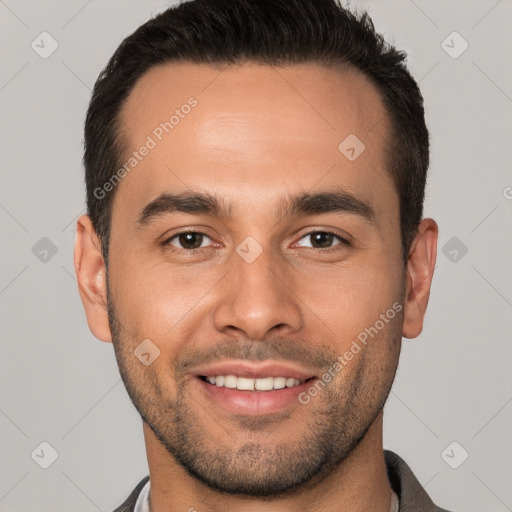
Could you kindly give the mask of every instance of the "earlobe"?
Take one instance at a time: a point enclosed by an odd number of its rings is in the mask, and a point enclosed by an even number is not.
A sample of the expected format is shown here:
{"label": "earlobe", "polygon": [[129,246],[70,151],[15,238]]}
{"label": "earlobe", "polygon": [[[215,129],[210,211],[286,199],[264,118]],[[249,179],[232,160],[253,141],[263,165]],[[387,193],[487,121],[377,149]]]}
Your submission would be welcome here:
{"label": "earlobe", "polygon": [[411,247],[406,272],[406,287],[403,330],[402,335],[406,338],[416,338],[422,332],[424,317],[426,312],[436,260],[437,250],[438,228],[437,223],[432,219],[423,219],[419,225],[418,232]]}
{"label": "earlobe", "polygon": [[90,217],[82,214],[77,221],[74,254],[74,265],[78,283],[80,295],[85,311],[89,328],[95,337],[104,342],[111,342],[112,339],[108,321],[106,282],[106,268],[102,253],[99,239],[92,225]]}

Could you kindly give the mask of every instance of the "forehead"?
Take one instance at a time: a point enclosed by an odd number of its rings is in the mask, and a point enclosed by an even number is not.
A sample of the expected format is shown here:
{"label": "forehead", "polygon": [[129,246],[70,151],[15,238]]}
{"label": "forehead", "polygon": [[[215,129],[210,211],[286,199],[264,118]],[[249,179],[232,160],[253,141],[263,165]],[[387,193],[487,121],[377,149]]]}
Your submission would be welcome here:
{"label": "forehead", "polygon": [[115,200],[140,210],[149,201],[163,192],[214,190],[255,206],[263,200],[279,199],[284,189],[289,193],[340,185],[375,204],[376,211],[394,202],[394,187],[385,168],[385,150],[389,122],[378,91],[362,74],[352,69],[334,69],[314,64],[305,64],[282,67],[254,64],[219,66],[181,62],[156,66],[144,74],[135,85],[122,109],[120,116],[123,123],[122,137],[126,150],[124,163],[143,146],[151,147],[142,158],[139,153],[120,184]]}

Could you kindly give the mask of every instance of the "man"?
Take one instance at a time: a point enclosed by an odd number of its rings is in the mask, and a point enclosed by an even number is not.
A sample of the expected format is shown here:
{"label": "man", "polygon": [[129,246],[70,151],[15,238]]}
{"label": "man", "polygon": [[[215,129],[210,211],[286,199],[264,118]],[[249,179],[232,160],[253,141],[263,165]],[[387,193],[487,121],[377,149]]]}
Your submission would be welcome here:
{"label": "man", "polygon": [[405,55],[385,43],[366,14],[358,17],[331,0],[195,0],[170,9],[143,25],[120,45],[95,85],[85,125],[85,157],[88,215],[78,218],[75,266],[89,327],[98,340],[112,342],[125,387],[142,418],[149,472],[118,511],[376,511],[439,511],[400,456],[382,449],[383,408],[393,383],[403,337],[415,338],[421,333],[435,263],[438,229],[434,220],[422,218],[429,145],[422,96],[404,64]]}

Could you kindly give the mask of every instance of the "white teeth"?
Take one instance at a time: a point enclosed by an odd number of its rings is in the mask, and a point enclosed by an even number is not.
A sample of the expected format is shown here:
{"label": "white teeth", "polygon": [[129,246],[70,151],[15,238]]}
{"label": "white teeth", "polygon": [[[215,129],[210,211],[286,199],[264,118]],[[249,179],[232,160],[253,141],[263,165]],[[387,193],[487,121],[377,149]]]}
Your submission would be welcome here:
{"label": "white teeth", "polygon": [[237,377],[232,375],[229,375],[224,377],[224,387],[231,388],[236,388],[237,384]]}
{"label": "white teeth", "polygon": [[236,386],[238,390],[254,390],[255,384],[255,379],[246,378],[240,377],[238,377]]}
{"label": "white teeth", "polygon": [[303,381],[294,378],[276,377],[257,378],[257,379],[242,377],[237,377],[233,375],[219,375],[217,376],[209,376],[205,378],[209,383],[217,386],[218,387],[224,387],[241,390],[248,390],[269,391],[273,389],[282,389],[286,387],[290,388],[301,384]]}
{"label": "white teeth", "polygon": [[282,377],[278,377],[274,378],[274,389],[281,389],[285,387],[286,385],[286,378]]}
{"label": "white teeth", "polygon": [[274,382],[274,378],[272,377],[267,377],[269,378],[264,378],[256,379],[255,382],[255,388],[256,390],[267,391],[273,389]]}

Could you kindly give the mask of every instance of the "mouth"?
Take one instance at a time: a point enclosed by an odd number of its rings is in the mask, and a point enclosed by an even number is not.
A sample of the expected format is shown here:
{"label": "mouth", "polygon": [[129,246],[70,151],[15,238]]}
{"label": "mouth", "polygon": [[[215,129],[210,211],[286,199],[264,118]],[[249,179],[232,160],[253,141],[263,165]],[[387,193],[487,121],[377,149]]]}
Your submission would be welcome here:
{"label": "mouth", "polygon": [[301,385],[314,379],[316,377],[310,377],[306,379],[299,379],[292,377],[288,377],[280,376],[276,377],[268,376],[270,377],[250,378],[233,375],[224,375],[206,376],[200,375],[198,378],[212,385],[221,388],[236,389],[240,391],[260,391],[265,392],[296,387]]}
{"label": "mouth", "polygon": [[310,387],[317,379],[314,369],[272,362],[251,363],[243,361],[227,362],[196,369],[193,381],[198,393],[206,400],[212,410],[212,414],[218,414],[219,406],[226,411],[238,415],[246,415],[251,416],[275,414],[300,405],[299,395]]}

